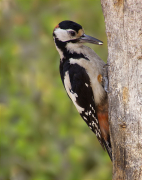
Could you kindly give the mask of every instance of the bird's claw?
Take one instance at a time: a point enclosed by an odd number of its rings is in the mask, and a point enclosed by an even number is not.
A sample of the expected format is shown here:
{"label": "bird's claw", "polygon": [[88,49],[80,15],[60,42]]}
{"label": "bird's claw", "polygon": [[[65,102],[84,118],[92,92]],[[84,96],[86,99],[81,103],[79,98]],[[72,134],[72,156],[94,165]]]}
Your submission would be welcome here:
{"label": "bird's claw", "polygon": [[108,93],[109,93],[108,86],[109,82],[108,81],[108,66],[110,65],[106,64],[103,66],[104,71],[103,74],[103,82],[104,90]]}

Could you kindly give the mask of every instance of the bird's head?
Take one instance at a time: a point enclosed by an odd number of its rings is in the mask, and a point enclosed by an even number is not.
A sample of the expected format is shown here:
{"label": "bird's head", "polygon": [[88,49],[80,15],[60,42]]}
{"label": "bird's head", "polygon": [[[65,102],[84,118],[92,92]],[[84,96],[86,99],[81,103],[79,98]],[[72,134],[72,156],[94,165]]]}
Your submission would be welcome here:
{"label": "bird's head", "polygon": [[104,44],[103,43],[103,42],[93,37],[89,36],[85,34],[83,29],[82,26],[72,21],[66,20],[61,22],[54,28],[53,33],[54,40],[55,40],[66,43],[90,43],[100,45]]}

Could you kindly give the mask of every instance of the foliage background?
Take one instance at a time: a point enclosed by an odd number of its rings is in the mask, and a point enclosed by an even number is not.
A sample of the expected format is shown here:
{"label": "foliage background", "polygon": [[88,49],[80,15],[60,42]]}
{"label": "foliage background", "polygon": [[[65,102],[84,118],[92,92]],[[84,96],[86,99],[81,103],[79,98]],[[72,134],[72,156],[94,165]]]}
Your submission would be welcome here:
{"label": "foliage background", "polygon": [[52,32],[54,28],[60,21],[69,19],[77,22],[84,27],[86,34],[91,35],[103,41],[105,45],[101,46],[90,45],[105,62],[107,58],[107,42],[105,32],[104,20],[101,8],[100,0],[74,0],[70,1],[64,0],[4,0],[0,2],[1,13],[0,20],[1,25],[0,30],[1,43],[0,54],[1,58],[0,75],[0,141],[1,154],[0,161],[0,180],[92,180],[107,180],[111,179],[111,170],[112,166],[107,153],[103,151],[95,136],[83,121],[77,112],[75,108],[67,96],[60,79],[59,72],[59,56],[55,48],[52,37]]}

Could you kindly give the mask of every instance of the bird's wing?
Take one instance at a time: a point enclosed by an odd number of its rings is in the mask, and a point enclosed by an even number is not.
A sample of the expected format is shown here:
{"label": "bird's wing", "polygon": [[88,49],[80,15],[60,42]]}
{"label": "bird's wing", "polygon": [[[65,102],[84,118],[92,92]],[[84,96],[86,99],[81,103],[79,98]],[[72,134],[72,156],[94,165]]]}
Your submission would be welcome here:
{"label": "bird's wing", "polygon": [[87,124],[91,130],[95,133],[99,141],[103,148],[104,148],[104,146],[102,138],[99,124],[96,112],[96,108],[95,106],[93,94],[90,82],[89,77],[84,68],[78,65],[78,64],[74,64],[70,66],[69,71],[66,71],[64,77],[64,85],[69,97],[70,97],[77,109],[83,119]]}

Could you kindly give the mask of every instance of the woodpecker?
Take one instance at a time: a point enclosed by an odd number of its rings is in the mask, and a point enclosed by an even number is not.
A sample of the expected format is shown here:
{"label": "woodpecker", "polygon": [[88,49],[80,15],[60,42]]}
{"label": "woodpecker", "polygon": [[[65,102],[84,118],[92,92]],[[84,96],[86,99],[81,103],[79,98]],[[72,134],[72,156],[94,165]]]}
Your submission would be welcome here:
{"label": "woodpecker", "polygon": [[81,25],[69,20],[66,20],[61,22],[54,28],[53,33],[53,37],[55,44],[57,50],[60,56],[60,73],[63,84],[66,91],[69,97],[72,101],[82,118],[87,124],[91,130],[95,133],[98,140],[103,148],[107,150],[107,151],[112,161],[112,150],[111,146],[109,129],[108,116],[108,107],[107,86],[106,88],[107,83],[106,76],[104,78],[104,68],[105,64],[103,60],[90,48],[84,45],[83,43],[90,43],[100,45],[104,43],[97,39],[90,36],[86,35]]}

